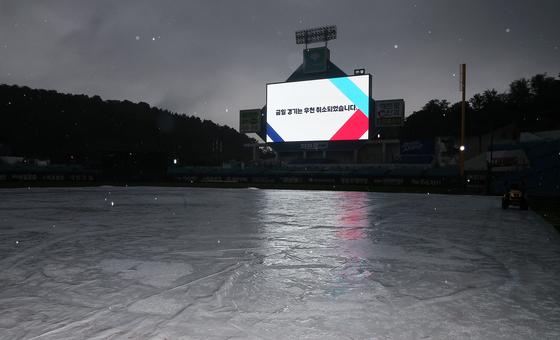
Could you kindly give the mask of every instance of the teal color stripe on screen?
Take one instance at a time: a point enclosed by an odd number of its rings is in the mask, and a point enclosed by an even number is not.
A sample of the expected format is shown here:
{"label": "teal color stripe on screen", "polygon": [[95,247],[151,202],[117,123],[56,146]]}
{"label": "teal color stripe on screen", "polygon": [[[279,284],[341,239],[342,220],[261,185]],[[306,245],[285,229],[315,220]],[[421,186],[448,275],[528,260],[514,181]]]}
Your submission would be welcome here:
{"label": "teal color stripe on screen", "polygon": [[369,96],[363,93],[363,92],[350,78],[346,77],[341,77],[339,78],[333,78],[329,79],[333,85],[334,85],[349,99],[367,116],[369,115]]}

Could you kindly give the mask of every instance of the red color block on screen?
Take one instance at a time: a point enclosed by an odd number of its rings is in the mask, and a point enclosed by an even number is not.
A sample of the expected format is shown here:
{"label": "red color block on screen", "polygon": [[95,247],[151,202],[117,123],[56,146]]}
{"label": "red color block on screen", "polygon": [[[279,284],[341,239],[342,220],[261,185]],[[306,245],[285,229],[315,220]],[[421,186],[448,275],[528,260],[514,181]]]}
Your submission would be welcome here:
{"label": "red color block on screen", "polygon": [[368,117],[361,111],[359,110],[354,113],[346,123],[332,136],[330,140],[356,140],[360,138],[369,128],[369,122]]}

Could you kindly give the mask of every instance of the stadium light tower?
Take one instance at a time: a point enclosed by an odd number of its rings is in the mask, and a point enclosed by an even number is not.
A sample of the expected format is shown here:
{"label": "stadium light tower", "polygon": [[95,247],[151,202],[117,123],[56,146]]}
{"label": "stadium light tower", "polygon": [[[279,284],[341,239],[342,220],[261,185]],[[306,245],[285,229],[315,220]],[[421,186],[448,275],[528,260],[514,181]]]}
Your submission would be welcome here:
{"label": "stadium light tower", "polygon": [[[335,25],[331,25],[297,31],[295,32],[296,44],[305,44],[305,48],[303,52],[304,61],[303,66],[303,71],[305,74],[320,73],[324,73],[327,71],[330,58],[330,52],[327,46],[329,40],[334,40],[337,36],[337,28]],[[315,43],[319,43],[324,42],[324,46],[312,48],[308,48],[308,44]]]}
{"label": "stadium light tower", "polygon": [[335,24],[330,26],[326,26],[297,31],[295,33],[296,40],[296,44],[305,44],[305,48],[307,49],[307,45],[311,43],[324,42],[326,47],[329,40],[334,40],[337,36],[337,28]]}

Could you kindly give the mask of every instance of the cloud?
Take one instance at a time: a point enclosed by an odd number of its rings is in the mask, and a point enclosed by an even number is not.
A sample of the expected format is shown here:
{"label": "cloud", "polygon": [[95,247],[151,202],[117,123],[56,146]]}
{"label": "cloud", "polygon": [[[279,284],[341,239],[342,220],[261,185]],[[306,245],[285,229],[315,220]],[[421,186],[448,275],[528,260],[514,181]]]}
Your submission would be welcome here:
{"label": "cloud", "polygon": [[[404,98],[407,102],[407,111],[418,109],[431,98],[446,98],[452,101],[456,85],[449,76],[463,61],[469,63],[469,91],[479,91],[502,84],[505,90],[512,77],[527,76],[540,72],[560,73],[558,53],[551,46],[558,45],[558,28],[553,14],[560,11],[560,3],[543,1],[531,8],[523,1],[510,1],[507,8],[497,3],[474,1],[459,5],[438,1],[413,2],[361,1],[260,1],[254,0],[234,1],[26,1],[7,0],[0,2],[0,82],[74,93],[97,94],[104,98],[142,101],[181,113],[198,114],[222,124],[237,126],[239,109],[260,107],[265,104],[265,84],[285,80],[301,61],[301,47],[295,44],[293,31],[325,24],[338,24],[339,39],[330,43],[333,62],[348,72],[362,66],[374,75],[374,95],[377,99]],[[504,27],[511,27],[512,31],[504,38]],[[460,17],[451,13],[463,12]]]}

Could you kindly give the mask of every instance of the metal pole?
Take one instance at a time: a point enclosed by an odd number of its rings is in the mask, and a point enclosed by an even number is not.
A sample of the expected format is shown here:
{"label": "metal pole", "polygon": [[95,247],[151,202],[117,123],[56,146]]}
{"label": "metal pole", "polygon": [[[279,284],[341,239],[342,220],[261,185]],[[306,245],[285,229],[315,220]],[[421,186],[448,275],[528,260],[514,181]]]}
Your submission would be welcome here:
{"label": "metal pole", "polygon": [[461,64],[461,90],[462,94],[461,115],[461,123],[460,146],[460,173],[462,184],[465,184],[464,177],[464,172],[465,136],[465,116],[466,104],[465,100],[466,94],[466,64]]}
{"label": "metal pole", "polygon": [[493,157],[493,152],[494,132],[494,124],[493,115],[492,117],[492,124],[491,128],[492,128],[491,132],[490,147],[490,159],[488,167],[489,171],[488,172],[488,176],[487,180],[488,184],[488,194],[490,194],[491,190],[492,181],[493,173],[492,175]]}

